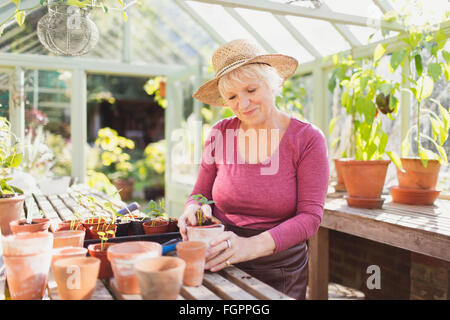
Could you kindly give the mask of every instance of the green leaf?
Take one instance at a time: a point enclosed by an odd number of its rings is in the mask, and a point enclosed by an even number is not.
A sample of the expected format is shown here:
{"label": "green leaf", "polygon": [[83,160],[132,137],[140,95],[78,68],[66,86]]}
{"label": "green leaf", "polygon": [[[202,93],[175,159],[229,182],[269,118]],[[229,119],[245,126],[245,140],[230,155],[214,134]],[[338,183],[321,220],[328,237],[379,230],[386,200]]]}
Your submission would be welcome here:
{"label": "green leaf", "polygon": [[408,136],[402,141],[401,148],[401,153],[402,157],[408,157],[410,153],[411,147],[411,145],[409,140],[409,136]]}
{"label": "green leaf", "polygon": [[333,118],[330,122],[329,129],[329,133],[331,136],[332,131],[333,133],[334,127],[338,119],[338,117]]}
{"label": "green leaf", "polygon": [[392,151],[385,152],[391,160],[396,166],[399,170],[404,171],[403,166],[402,168],[400,157],[393,151]]}
{"label": "green leaf", "polygon": [[428,154],[425,149],[420,147],[419,150],[418,155],[420,158],[424,167],[427,168],[428,161],[429,159]]}
{"label": "green leaf", "polygon": [[415,64],[416,68],[416,70],[418,77],[421,77],[423,69],[422,62],[422,58],[420,54],[416,54],[414,57]]}
{"label": "green leaf", "polygon": [[336,86],[336,70],[334,70],[329,80],[328,81],[328,88],[331,93],[333,93]]}
{"label": "green leaf", "polygon": [[434,87],[434,83],[432,78],[428,76],[423,76],[425,77],[420,78],[418,82],[418,87],[416,99],[419,101],[421,101],[424,99],[428,98],[432,93]]}
{"label": "green leaf", "polygon": [[87,5],[83,2],[76,0],[66,0],[66,4],[68,5],[75,6],[82,8],[85,8],[86,6]]}
{"label": "green leaf", "polygon": [[435,37],[437,44],[439,50],[443,48],[444,48],[445,44],[446,44],[447,38],[443,30],[438,30],[435,35]]}
{"label": "green leaf", "polygon": [[335,148],[335,146],[339,143],[340,139],[340,137],[337,137],[331,144],[331,148]]}
{"label": "green leaf", "polygon": [[23,11],[21,11],[17,10],[15,14],[15,19],[20,27],[21,26],[22,26],[25,20],[25,15]]}
{"label": "green leaf", "polygon": [[6,24],[2,24],[1,26],[0,24],[0,37],[2,35],[6,27]]}
{"label": "green leaf", "polygon": [[383,154],[385,150],[388,140],[388,135],[386,133],[382,132],[381,131],[381,136],[378,148],[378,152],[381,154]]}
{"label": "green leaf", "polygon": [[11,0],[11,2],[12,2],[17,6],[15,7],[19,8],[19,3],[20,5],[21,0]]}
{"label": "green leaf", "polygon": [[450,64],[450,53],[444,50],[442,51],[442,55],[447,64]]}
{"label": "green leaf", "polygon": [[391,57],[390,62],[390,64],[393,70],[395,71],[399,65],[403,62],[406,56],[406,49],[402,49],[402,50],[394,52]]}
{"label": "green leaf", "polygon": [[438,63],[430,63],[428,66],[428,75],[430,75],[434,81],[435,82],[437,82],[442,74],[442,72],[441,65]]}
{"label": "green leaf", "polygon": [[45,0],[40,0],[40,5],[43,6],[43,4],[47,1]]}
{"label": "green leaf", "polygon": [[387,45],[385,44],[378,44],[375,49],[374,52],[374,56],[373,58],[374,62],[378,61],[385,53]]}
{"label": "green leaf", "polygon": [[17,168],[20,164],[23,158],[23,154],[19,153],[21,154],[14,154],[11,161],[10,166],[14,168]]}

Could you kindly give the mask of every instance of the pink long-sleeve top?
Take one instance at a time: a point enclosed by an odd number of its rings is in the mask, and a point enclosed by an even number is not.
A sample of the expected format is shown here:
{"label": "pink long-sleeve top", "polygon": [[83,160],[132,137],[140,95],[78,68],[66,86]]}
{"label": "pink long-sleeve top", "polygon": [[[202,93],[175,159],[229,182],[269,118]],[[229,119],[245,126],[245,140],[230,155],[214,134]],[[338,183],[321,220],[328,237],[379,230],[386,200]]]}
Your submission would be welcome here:
{"label": "pink long-sleeve top", "polygon": [[[267,230],[273,238],[276,246],[275,253],[287,249],[310,238],[317,232],[321,221],[329,177],[329,166],[325,139],[321,131],[312,124],[292,118],[276,150],[271,157],[262,163],[250,164],[244,161],[238,150],[237,137],[240,121],[236,116],[219,121],[214,125],[204,147],[197,180],[190,195],[201,194],[215,202],[212,206],[213,215],[225,223],[257,229]],[[184,207],[196,202],[190,196]]]}

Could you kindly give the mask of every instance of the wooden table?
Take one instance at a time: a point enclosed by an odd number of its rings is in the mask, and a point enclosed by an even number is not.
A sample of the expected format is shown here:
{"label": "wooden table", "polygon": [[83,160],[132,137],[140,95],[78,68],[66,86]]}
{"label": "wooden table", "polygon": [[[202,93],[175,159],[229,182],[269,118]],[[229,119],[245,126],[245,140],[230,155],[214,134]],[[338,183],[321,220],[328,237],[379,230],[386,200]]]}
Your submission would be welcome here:
{"label": "wooden table", "polygon": [[382,209],[364,209],[348,207],[346,201],[343,197],[344,193],[333,193],[328,195],[325,205],[323,218],[318,233],[309,240],[310,257],[309,266],[309,299],[328,299],[328,269],[329,255],[328,230],[334,230],[426,255],[450,262],[450,201],[442,199],[437,199],[434,206],[417,206],[394,203],[389,195],[382,195],[386,199]]}
{"label": "wooden table", "polygon": [[[214,273],[207,271],[204,276],[203,284],[198,287],[192,287],[182,286],[178,299],[199,300],[292,300],[293,299],[262,282],[239,269],[233,266],[231,266]],[[74,211],[80,212],[83,217],[91,217],[88,211],[78,205],[76,199],[79,194],[88,195],[101,199],[110,200],[116,208],[123,208],[126,204],[119,200],[109,199],[103,194],[99,192],[88,188],[82,185],[72,186],[69,193],[65,194],[47,196],[40,194],[34,194],[26,197],[23,218],[30,213],[34,219],[41,217],[41,213],[47,218],[51,219],[52,225],[64,220],[75,219]],[[105,300],[122,299],[129,300],[142,299],[141,295],[123,295],[118,291],[114,278],[109,281],[104,281],[98,280],[96,288],[92,296],[91,300]],[[56,285],[50,271],[45,299],[58,299]],[[0,254],[0,300],[4,300],[7,292],[3,263]]]}

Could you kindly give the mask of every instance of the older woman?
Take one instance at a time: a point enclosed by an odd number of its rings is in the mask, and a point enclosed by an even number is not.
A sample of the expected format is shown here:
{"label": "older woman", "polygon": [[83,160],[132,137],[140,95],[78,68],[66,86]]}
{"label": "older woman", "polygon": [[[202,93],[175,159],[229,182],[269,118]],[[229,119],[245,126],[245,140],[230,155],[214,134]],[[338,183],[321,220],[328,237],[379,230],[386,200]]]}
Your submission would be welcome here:
{"label": "older woman", "polygon": [[[305,299],[308,274],[307,265],[308,255],[306,241],[317,232],[321,221],[329,176],[326,142],[321,131],[309,123],[293,118],[276,108],[275,97],[280,93],[283,82],[296,71],[298,63],[294,58],[279,54],[264,54],[259,46],[245,40],[234,40],[218,49],[213,55],[212,60],[216,76],[198,89],[194,97],[207,104],[230,107],[236,117],[224,119],[215,124],[205,145],[197,180],[191,195],[201,194],[215,202],[212,206],[205,205],[200,208],[208,216],[213,215],[225,225],[226,231],[210,243],[205,269],[216,271],[233,264],[257,278],[296,299]],[[199,207],[193,199],[189,197],[183,214],[179,219],[179,226],[182,236],[186,239],[186,225],[196,225],[195,213]]]}

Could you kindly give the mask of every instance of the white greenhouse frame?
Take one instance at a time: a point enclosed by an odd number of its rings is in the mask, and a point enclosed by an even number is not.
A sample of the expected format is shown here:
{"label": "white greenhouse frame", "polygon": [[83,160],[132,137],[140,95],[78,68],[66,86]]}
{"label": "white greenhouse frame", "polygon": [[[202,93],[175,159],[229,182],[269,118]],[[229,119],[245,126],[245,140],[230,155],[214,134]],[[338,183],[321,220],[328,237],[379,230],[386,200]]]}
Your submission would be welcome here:
{"label": "white greenhouse frame", "polygon": [[[86,174],[86,153],[84,147],[87,140],[87,101],[86,74],[91,73],[141,77],[164,76],[168,77],[167,88],[168,107],[165,112],[165,134],[168,150],[166,161],[166,169],[171,167],[171,146],[169,137],[173,129],[178,127],[182,119],[183,101],[176,83],[194,76],[196,85],[203,83],[206,73],[206,61],[200,61],[190,66],[158,63],[141,65],[134,64],[131,58],[131,26],[133,22],[131,18],[124,25],[124,36],[121,49],[122,62],[117,62],[80,58],[57,57],[33,54],[0,53],[0,71],[10,74],[11,90],[24,91],[24,69],[47,70],[65,69],[72,72],[71,91],[71,135],[73,148],[72,152],[77,155],[72,164],[72,175],[84,183]],[[285,17],[289,16],[305,17],[329,22],[347,42],[354,58],[370,57],[379,43],[387,43],[386,53],[394,52],[403,46],[395,37],[365,45],[361,44],[347,26],[351,25],[367,27],[382,26],[387,29],[400,32],[404,30],[400,25],[374,20],[368,17],[334,12],[324,4],[319,8],[307,8],[264,0],[191,0],[189,1],[221,6],[270,53],[274,51],[270,44],[251,26],[240,16],[236,9],[249,9],[272,14],[295,40],[314,57],[314,61],[300,64],[296,75],[313,74],[313,111],[311,121],[327,135],[328,131],[328,74],[333,67],[332,59],[325,59],[319,52]],[[178,183],[171,179],[170,170],[166,170],[166,203],[169,216],[179,216],[192,186]],[[183,10],[220,45],[226,42],[222,36],[183,0],[171,0]],[[24,137],[25,125],[25,110],[24,101],[16,101],[10,100],[10,119],[14,133],[19,137]],[[401,94],[401,130],[403,138],[409,128],[410,118],[410,94],[403,90]],[[388,1],[380,0],[372,0],[382,13],[392,10]],[[11,15],[11,11],[6,3],[0,3],[0,20]],[[194,100],[194,113],[200,121],[201,102]],[[446,36],[450,36],[450,20],[440,25]],[[205,58],[197,49],[199,57]],[[196,137],[201,140],[201,131]],[[165,44],[170,48],[170,42]],[[29,3],[34,1],[22,0]],[[407,72],[405,68],[402,72]]]}

